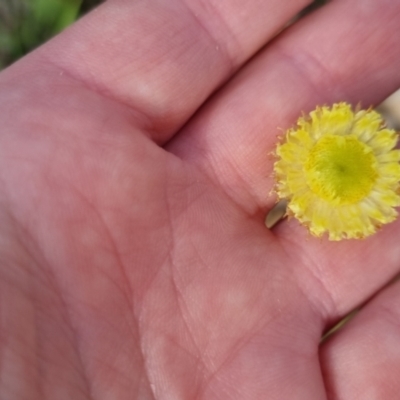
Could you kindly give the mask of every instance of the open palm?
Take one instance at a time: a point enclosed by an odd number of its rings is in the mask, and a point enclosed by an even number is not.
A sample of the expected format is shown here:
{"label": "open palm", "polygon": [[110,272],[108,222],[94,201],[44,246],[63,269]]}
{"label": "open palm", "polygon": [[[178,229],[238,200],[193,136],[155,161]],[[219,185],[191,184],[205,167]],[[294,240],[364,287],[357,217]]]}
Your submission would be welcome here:
{"label": "open palm", "polygon": [[400,266],[399,223],[393,223],[368,240],[333,243],[312,238],[294,221],[286,221],[269,232],[263,224],[265,214],[273,204],[270,154],[282,129],[291,125],[300,113],[320,104],[342,101],[374,105],[400,85],[399,27],[400,0],[338,0],[278,33],[308,1],[304,0],[201,1],[197,0],[146,1],[110,0],[63,34],[0,75],[0,218],[0,399],[138,399],[142,400],[191,399],[394,399],[399,393],[398,313],[399,288],[392,285],[368,303],[356,319],[331,340],[320,346],[321,335],[330,325],[377,292],[398,272]]}

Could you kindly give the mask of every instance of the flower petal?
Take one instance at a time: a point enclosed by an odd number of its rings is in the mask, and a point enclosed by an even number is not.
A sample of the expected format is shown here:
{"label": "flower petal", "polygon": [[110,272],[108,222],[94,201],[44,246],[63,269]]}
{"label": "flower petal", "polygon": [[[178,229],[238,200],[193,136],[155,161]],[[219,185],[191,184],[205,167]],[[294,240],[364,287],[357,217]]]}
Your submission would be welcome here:
{"label": "flower petal", "polygon": [[332,108],[325,107],[318,108],[310,113],[312,124],[312,130],[313,136],[317,139],[326,134],[345,135],[349,134],[354,120],[354,114],[349,105],[345,103],[339,103],[332,106]]}
{"label": "flower petal", "polygon": [[352,133],[358,136],[361,141],[367,142],[373,137],[383,124],[383,120],[381,115],[377,112],[373,110],[361,110],[356,113],[355,118],[354,124],[352,129]]}

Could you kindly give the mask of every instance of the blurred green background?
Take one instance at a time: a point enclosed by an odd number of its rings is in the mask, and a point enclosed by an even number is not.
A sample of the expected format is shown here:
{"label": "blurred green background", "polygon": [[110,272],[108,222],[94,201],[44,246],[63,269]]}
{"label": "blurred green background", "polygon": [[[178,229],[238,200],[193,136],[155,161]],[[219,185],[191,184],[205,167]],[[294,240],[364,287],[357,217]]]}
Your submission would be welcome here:
{"label": "blurred green background", "polygon": [[10,64],[61,31],[89,10],[105,0],[0,0],[0,69]]}

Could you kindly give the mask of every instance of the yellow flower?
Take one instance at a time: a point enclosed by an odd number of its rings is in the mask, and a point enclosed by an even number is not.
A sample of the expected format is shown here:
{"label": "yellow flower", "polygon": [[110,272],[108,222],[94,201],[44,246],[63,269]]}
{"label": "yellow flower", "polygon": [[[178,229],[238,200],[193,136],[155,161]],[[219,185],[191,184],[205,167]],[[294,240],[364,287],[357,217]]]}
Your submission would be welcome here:
{"label": "yellow flower", "polygon": [[312,234],[319,237],[327,232],[330,240],[340,240],[346,238],[361,238],[371,235],[382,225],[393,221],[398,214],[394,207],[400,205],[399,187],[400,175],[400,151],[395,149],[397,138],[396,132],[385,128],[381,116],[371,109],[355,111],[347,103],[339,103],[329,107],[318,107],[307,116],[299,118],[296,127],[287,131],[283,143],[278,144],[276,150],[277,160],[273,166],[277,182],[275,189],[279,199],[288,199],[288,214],[293,216],[306,226]]}

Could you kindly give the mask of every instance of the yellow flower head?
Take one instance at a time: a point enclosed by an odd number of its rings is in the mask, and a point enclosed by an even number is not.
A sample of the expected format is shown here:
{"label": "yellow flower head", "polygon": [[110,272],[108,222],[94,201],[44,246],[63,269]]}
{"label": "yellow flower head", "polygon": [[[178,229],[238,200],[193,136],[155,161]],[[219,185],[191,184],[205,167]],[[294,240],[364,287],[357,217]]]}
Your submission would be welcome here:
{"label": "yellow flower head", "polygon": [[353,111],[350,105],[341,102],[330,107],[318,107],[307,116],[299,118],[296,127],[287,131],[283,143],[278,144],[276,151],[277,160],[273,166],[277,182],[276,193],[280,199],[288,199],[288,214],[296,217],[314,236],[321,236],[327,231],[330,240],[340,240],[346,238],[362,238],[372,234],[383,224],[393,221],[397,215],[395,207],[400,205],[399,187],[400,175],[400,151],[394,149],[397,142],[397,135],[395,131],[385,128],[381,116],[373,110]]}

